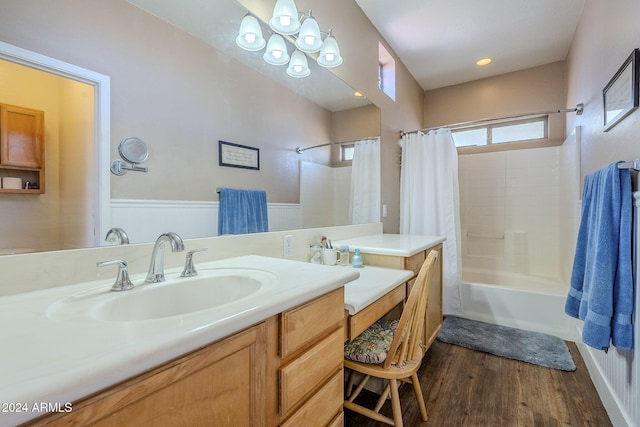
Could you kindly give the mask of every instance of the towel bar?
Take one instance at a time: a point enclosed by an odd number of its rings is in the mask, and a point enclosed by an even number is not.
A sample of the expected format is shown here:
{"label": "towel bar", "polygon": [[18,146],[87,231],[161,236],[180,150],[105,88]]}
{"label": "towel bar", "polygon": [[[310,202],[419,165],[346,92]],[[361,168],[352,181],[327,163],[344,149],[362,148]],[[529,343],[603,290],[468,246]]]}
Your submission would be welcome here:
{"label": "towel bar", "polygon": [[636,158],[635,160],[626,162],[618,163],[618,169],[632,169],[638,171],[640,171],[640,158]]}
{"label": "towel bar", "polygon": [[499,240],[503,240],[504,238],[504,233],[500,234],[481,234],[471,233],[467,232],[466,235],[467,237],[476,238],[494,239]]}

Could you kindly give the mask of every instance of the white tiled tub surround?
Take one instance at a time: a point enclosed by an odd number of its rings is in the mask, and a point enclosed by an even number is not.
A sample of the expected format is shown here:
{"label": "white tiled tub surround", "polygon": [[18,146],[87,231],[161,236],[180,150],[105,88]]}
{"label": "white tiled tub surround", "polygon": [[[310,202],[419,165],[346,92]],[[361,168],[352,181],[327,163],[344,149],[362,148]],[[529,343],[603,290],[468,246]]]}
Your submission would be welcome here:
{"label": "white tiled tub surround", "polygon": [[555,147],[465,155],[459,157],[461,222],[462,233],[463,267],[521,273],[566,280],[560,254],[566,249],[566,242],[560,228],[573,219],[573,206],[562,201],[572,189],[571,178],[561,163],[565,161],[564,147]]}

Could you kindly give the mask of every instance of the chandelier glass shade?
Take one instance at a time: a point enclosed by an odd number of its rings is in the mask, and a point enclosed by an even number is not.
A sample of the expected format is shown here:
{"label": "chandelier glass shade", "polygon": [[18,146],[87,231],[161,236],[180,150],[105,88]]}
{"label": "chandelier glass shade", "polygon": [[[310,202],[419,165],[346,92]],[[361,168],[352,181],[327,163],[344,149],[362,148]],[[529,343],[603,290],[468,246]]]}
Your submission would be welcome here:
{"label": "chandelier glass shade", "polygon": [[340,54],[339,47],[334,37],[332,35],[330,30],[329,34],[325,40],[324,39],[323,45],[317,60],[318,64],[322,66],[327,68],[331,68],[336,67],[342,64],[343,60]]}
{"label": "chandelier glass shade", "polygon": [[296,50],[291,56],[291,60],[289,61],[289,65],[286,71],[289,76],[296,78],[302,78],[306,77],[310,74],[310,70],[308,64],[306,55],[302,51]]}
{"label": "chandelier glass shade", "polygon": [[263,58],[266,62],[272,65],[284,65],[288,63],[290,58],[284,38],[278,34],[273,34],[269,39]]}
{"label": "chandelier glass shade", "polygon": [[236,43],[242,48],[249,51],[257,51],[262,49],[266,43],[258,20],[254,16],[246,15],[241,22],[239,33],[236,39]]}
{"label": "chandelier glass shade", "polygon": [[[258,51],[266,47],[263,57],[264,61],[272,65],[279,66],[289,64],[287,68],[287,74],[292,77],[301,78],[310,75],[310,70],[306,54],[314,54],[319,52],[316,60],[319,65],[326,68],[338,67],[343,61],[338,44],[331,32],[325,33],[321,32],[318,23],[310,10],[307,14],[298,12],[294,0],[277,0],[274,8],[272,17],[269,22],[269,26],[274,33],[269,37],[268,44],[264,37],[260,23],[254,15],[247,14],[242,20],[236,42],[241,48],[250,51]],[[287,42],[283,36],[288,36],[295,39],[296,50],[289,56]],[[322,40],[322,34],[327,34],[326,38]]]}
{"label": "chandelier glass shade", "polygon": [[306,53],[314,53],[320,51],[323,43],[320,32],[319,25],[313,16],[309,12],[309,16],[305,18],[302,24],[296,41],[296,45],[298,49]]}
{"label": "chandelier glass shade", "polygon": [[273,13],[273,16],[269,23],[271,28],[276,32],[283,35],[292,35],[298,32],[301,26],[299,19],[298,12],[294,0],[277,0]]}

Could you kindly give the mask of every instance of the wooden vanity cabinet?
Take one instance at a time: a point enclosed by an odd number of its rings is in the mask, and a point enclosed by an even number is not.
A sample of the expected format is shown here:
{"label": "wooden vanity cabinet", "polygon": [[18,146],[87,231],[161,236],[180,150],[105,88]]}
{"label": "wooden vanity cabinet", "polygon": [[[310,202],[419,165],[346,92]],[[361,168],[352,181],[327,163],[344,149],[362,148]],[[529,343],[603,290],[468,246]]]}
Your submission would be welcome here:
{"label": "wooden vanity cabinet", "polygon": [[438,256],[429,289],[429,295],[426,313],[426,324],[424,340],[426,344],[425,351],[434,341],[442,325],[443,320],[442,303],[442,244],[437,245],[420,251],[409,257],[390,255],[361,253],[364,264],[389,268],[396,268],[414,271],[414,275],[407,283],[406,295],[408,296],[417,275],[428,254],[431,250],[438,250]]}
{"label": "wooden vanity cabinet", "polygon": [[307,426],[338,426],[343,424],[343,389],[344,333],[344,289],[340,288],[273,318],[267,322],[268,338],[268,367],[267,381],[271,388],[267,393],[269,425],[288,427]]}
{"label": "wooden vanity cabinet", "polygon": [[161,425],[168,426],[265,426],[266,329],[264,322],[244,331],[193,352],[75,403],[71,412],[63,414],[52,414],[25,424],[31,426],[98,426],[102,427],[143,426]]}
{"label": "wooden vanity cabinet", "polygon": [[29,426],[93,426],[108,427],[137,426],[257,426],[343,426],[343,397],[344,293],[342,287],[299,306],[271,317],[259,324],[176,359],[121,383],[73,403],[71,412],[50,414],[25,423]]}
{"label": "wooden vanity cabinet", "polygon": [[0,170],[2,176],[16,176],[22,178],[23,182],[34,182],[38,183],[38,189],[10,189],[0,188],[0,192],[9,193],[44,193],[44,112],[32,109],[0,103]]}

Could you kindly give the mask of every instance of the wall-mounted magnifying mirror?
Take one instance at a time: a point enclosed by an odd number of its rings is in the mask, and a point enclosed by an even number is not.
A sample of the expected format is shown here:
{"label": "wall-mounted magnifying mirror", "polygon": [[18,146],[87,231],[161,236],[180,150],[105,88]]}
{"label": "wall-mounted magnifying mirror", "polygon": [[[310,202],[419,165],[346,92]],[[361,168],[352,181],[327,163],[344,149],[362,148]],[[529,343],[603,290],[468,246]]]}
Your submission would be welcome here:
{"label": "wall-mounted magnifying mirror", "polygon": [[135,171],[148,172],[148,167],[138,166],[138,164],[143,163],[148,157],[148,149],[145,143],[140,138],[134,137],[129,137],[122,140],[118,148],[119,155],[126,161],[118,160],[114,160],[111,162],[110,169],[113,174],[120,176],[125,174],[129,170]]}

